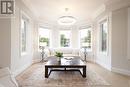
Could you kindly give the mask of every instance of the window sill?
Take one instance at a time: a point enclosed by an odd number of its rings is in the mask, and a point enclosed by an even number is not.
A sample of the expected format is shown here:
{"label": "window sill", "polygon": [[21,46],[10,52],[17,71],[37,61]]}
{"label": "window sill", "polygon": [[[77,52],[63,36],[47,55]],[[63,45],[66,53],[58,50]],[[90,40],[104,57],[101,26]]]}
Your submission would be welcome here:
{"label": "window sill", "polygon": [[100,53],[106,56],[107,56],[107,52],[105,51],[100,51]]}

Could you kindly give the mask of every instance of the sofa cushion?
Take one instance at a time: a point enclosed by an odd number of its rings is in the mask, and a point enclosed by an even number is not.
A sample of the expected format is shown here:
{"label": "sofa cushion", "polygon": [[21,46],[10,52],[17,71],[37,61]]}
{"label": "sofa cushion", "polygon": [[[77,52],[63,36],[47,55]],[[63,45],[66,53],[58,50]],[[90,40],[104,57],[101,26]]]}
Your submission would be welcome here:
{"label": "sofa cushion", "polygon": [[73,49],[72,54],[72,55],[77,56],[79,56],[79,49],[75,49],[77,48]]}
{"label": "sofa cushion", "polygon": [[51,48],[49,49],[50,51],[51,56],[56,54],[54,53],[56,52],[62,52],[64,54],[72,54],[73,49],[69,48]]}
{"label": "sofa cushion", "polygon": [[76,48],[51,48],[49,49],[50,55],[50,56],[54,56],[55,54],[55,52],[62,52],[63,54],[63,56],[79,56],[80,52],[79,53],[80,49]]}
{"label": "sofa cushion", "polygon": [[69,57],[74,56],[76,55],[70,54],[63,54],[64,57]]}
{"label": "sofa cushion", "polygon": [[70,48],[60,48],[58,49],[54,49],[55,51],[56,53],[56,51],[61,52],[64,54],[72,54],[72,51],[74,51]]}
{"label": "sofa cushion", "polygon": [[55,54],[55,50],[53,48],[49,48],[50,55],[53,56]]}

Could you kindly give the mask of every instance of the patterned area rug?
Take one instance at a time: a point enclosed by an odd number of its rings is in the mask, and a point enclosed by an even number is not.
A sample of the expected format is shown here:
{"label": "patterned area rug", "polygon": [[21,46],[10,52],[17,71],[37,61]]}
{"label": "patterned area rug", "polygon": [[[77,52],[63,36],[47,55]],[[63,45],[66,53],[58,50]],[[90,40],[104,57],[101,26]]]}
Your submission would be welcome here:
{"label": "patterned area rug", "polygon": [[100,76],[95,72],[88,68],[87,69],[87,77],[85,78],[82,77],[79,72],[74,71],[72,72],[55,71],[50,74],[49,78],[45,78],[44,75],[44,64],[40,63],[32,65],[29,69],[28,69],[20,75],[17,78],[18,84],[19,82],[20,87],[110,87],[110,84],[107,82]]}

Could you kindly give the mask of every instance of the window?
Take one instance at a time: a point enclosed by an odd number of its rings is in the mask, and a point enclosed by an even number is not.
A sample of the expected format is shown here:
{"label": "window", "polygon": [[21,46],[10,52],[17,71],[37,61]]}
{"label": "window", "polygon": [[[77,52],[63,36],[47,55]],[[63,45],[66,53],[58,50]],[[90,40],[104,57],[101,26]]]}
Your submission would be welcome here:
{"label": "window", "polygon": [[27,29],[27,20],[26,19],[22,17],[21,22],[21,51],[22,53],[26,52],[26,44],[27,42],[26,43],[27,39],[26,41],[27,31],[26,33]]}
{"label": "window", "polygon": [[44,46],[48,46],[49,48],[50,44],[50,30],[42,27],[40,27],[39,30],[39,47]]}
{"label": "window", "polygon": [[107,39],[108,31],[107,33],[108,30],[107,21],[105,21],[100,24],[101,34],[100,33],[101,37],[101,44],[100,48],[102,52],[106,52],[107,50]]}
{"label": "window", "polygon": [[85,29],[81,29],[80,32],[80,47],[87,47],[89,51],[90,49],[91,51],[91,27],[89,27]]}
{"label": "window", "polygon": [[70,47],[70,43],[71,31],[69,30],[64,30],[60,31],[60,46],[63,47]]}

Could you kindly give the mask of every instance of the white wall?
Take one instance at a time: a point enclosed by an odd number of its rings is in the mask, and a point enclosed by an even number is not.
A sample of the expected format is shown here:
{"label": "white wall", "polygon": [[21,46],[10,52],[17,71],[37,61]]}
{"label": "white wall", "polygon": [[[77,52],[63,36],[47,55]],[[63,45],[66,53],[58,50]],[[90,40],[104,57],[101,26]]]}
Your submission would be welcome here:
{"label": "white wall", "polygon": [[33,51],[34,49],[33,54],[33,62],[37,62],[38,61],[39,63],[40,59],[40,54],[38,48],[39,50],[39,46],[38,41],[39,41],[38,34],[38,23],[36,22],[34,23],[33,36]]}
{"label": "white wall", "polygon": [[[23,3],[23,2],[20,1],[22,0],[16,0],[15,5],[15,13],[13,17],[11,19],[10,17],[6,18],[4,16],[0,16],[0,67],[10,67],[11,71],[16,75],[20,73],[29,66],[31,65],[33,56],[33,46],[32,41],[33,37],[32,32],[34,27],[32,26],[34,25],[33,22],[33,15],[30,14],[32,14],[29,10]],[[28,27],[27,34],[27,51],[26,55],[22,56],[21,57],[20,46],[20,25],[21,19],[20,21],[21,15],[21,11],[23,11],[28,15],[30,20],[29,19],[29,24],[30,26]]]}
{"label": "white wall", "polygon": [[79,31],[78,27],[74,26],[73,25],[71,32],[72,32],[71,39],[71,44],[72,46],[70,47],[75,48],[80,48],[79,42],[80,44],[79,40],[80,42],[79,37]]}
{"label": "white wall", "polygon": [[51,28],[51,38],[52,42],[51,40],[51,46],[52,48],[56,48],[60,47],[60,41],[59,32],[59,28],[56,26],[55,26]]}
{"label": "white wall", "polygon": [[113,11],[112,16],[112,69],[113,71],[125,74],[129,74],[130,76],[130,62],[127,57],[127,45],[128,47],[127,43],[128,39],[127,37],[128,33],[127,34],[128,30],[128,7],[126,7],[115,11]]}
{"label": "white wall", "polygon": [[10,54],[11,48],[11,19],[9,18],[2,18],[1,16],[0,21],[0,67],[10,67],[11,60],[10,62],[11,58],[10,60],[11,52]]}
{"label": "white wall", "polygon": [[[22,0],[17,1],[19,0],[16,0],[15,10],[15,14],[14,18],[11,19],[11,68],[12,72],[16,75],[20,73],[25,69],[32,64],[33,52],[33,29],[34,31],[33,27],[34,29],[33,19],[33,15],[31,15],[31,13],[29,9],[23,4],[24,3],[20,1]],[[27,50],[26,54],[22,55],[21,56],[20,48],[20,44],[21,46],[20,41],[21,43],[20,38],[21,40],[20,33],[21,29],[20,27],[21,21],[21,17],[23,13],[29,20],[29,25],[27,31]]]}

